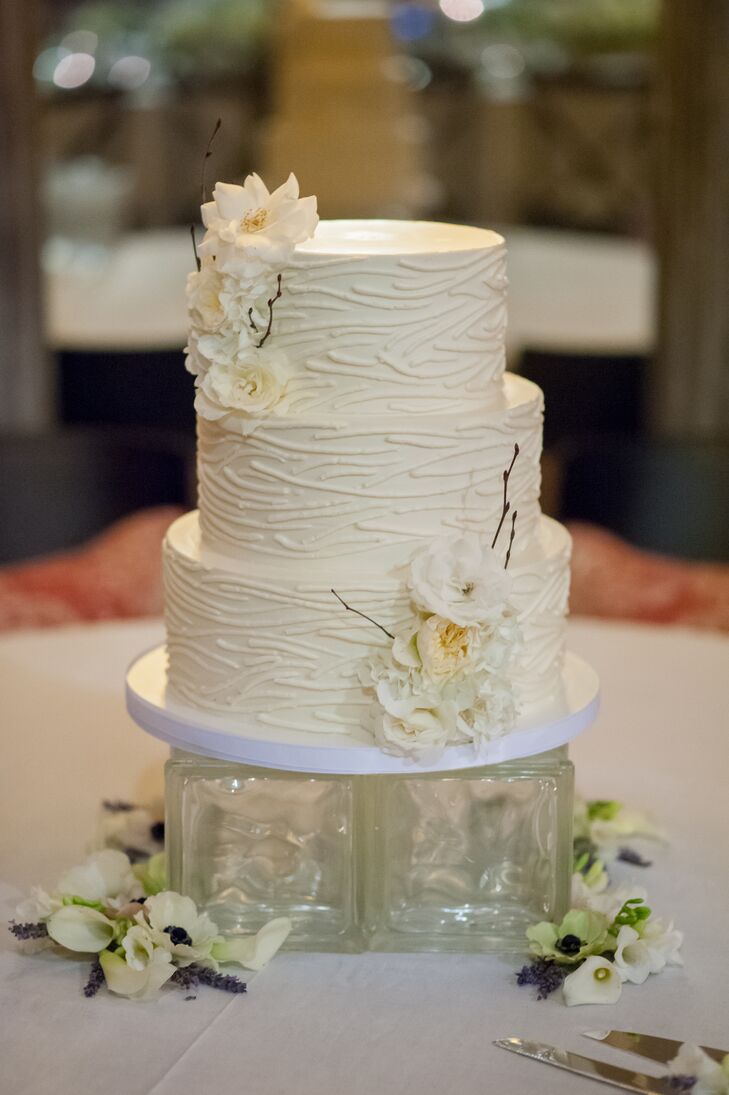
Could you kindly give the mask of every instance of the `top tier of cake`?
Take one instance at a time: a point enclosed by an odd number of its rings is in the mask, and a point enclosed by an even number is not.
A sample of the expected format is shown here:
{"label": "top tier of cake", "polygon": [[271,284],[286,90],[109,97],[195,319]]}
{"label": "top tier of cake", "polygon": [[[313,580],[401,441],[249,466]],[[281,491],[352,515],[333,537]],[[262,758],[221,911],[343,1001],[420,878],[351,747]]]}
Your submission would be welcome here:
{"label": "top tier of cake", "polygon": [[290,417],[337,414],[408,415],[450,412],[467,413],[484,404],[494,406],[500,395],[499,382],[504,370],[505,298],[505,246],[500,235],[481,229],[425,222],[371,221],[320,221],[313,239],[298,245],[292,262],[282,273],[283,295],[276,308],[271,346],[285,351],[292,368]]}

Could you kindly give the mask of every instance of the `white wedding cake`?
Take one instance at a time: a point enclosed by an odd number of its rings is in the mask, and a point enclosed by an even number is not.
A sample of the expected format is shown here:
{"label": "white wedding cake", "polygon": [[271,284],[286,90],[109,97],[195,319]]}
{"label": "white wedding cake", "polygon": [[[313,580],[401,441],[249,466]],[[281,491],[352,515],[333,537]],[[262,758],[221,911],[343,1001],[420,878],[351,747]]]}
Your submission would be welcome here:
{"label": "white wedding cake", "polygon": [[219,183],[202,211],[206,232],[188,288],[190,331],[188,363],[197,387],[199,508],[171,525],[164,547],[169,695],[198,710],[231,719],[243,729],[349,734],[407,754],[508,734],[525,712],[547,711],[559,698],[568,591],[570,540],[565,528],[539,513],[542,392],[525,379],[505,373],[506,253],[503,238],[487,230],[446,224],[390,221],[317,221],[315,198],[300,198],[295,177],[271,194],[255,174],[242,187]]}

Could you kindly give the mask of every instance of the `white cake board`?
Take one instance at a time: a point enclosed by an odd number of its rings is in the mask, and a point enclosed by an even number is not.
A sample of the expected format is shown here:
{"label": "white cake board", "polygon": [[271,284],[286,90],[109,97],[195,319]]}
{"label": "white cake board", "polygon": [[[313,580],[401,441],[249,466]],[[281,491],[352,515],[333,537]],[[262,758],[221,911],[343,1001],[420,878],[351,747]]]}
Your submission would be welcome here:
{"label": "white cake board", "polygon": [[217,759],[282,770],[336,774],[395,774],[453,770],[500,763],[537,754],[566,744],[590,725],[599,707],[599,684],[597,674],[586,662],[569,652],[564,659],[562,700],[546,713],[525,715],[510,734],[486,744],[476,752],[471,744],[448,746],[434,762],[422,763],[383,752],[363,728],[360,738],[348,733],[317,734],[246,724],[243,717],[219,716],[194,709],[168,693],[165,647],[160,645],[133,661],[126,678],[126,698],[129,714],[142,729],[180,749]]}

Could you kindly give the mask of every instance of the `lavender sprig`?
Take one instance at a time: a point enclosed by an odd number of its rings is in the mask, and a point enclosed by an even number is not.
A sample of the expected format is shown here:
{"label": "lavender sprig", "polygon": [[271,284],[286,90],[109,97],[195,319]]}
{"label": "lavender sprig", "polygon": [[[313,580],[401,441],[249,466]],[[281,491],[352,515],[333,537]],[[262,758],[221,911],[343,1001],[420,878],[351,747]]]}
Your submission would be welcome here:
{"label": "lavender sprig", "polygon": [[537,1000],[543,1000],[560,987],[570,968],[545,959],[539,958],[524,966],[516,975],[518,986],[534,986],[537,990]]}
{"label": "lavender sprig", "polygon": [[234,975],[224,975],[206,967],[193,965],[177,969],[171,978],[171,982],[184,989],[188,989],[202,984],[231,993],[238,994],[247,992],[247,984]]}
{"label": "lavender sprig", "polygon": [[39,939],[48,937],[48,933],[46,924],[41,922],[36,923],[28,922],[19,924],[12,920],[9,925],[9,929],[16,939],[23,941]]}
{"label": "lavender sprig", "polygon": [[84,987],[83,991],[85,997],[90,998],[96,995],[103,984],[105,980],[104,974],[98,957],[96,957],[91,966],[89,977]]}
{"label": "lavender sprig", "polygon": [[637,851],[629,847],[621,847],[617,854],[617,860],[627,863],[634,866],[645,868],[652,866],[652,861],[647,860]]}

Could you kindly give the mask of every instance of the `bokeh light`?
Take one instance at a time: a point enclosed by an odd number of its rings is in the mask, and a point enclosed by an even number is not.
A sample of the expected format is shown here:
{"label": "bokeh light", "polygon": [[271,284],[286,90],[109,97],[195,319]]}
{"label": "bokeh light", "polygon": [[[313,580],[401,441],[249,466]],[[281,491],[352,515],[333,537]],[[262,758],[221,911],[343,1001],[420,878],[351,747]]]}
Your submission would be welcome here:
{"label": "bokeh light", "polygon": [[468,22],[476,19],[483,14],[485,7],[484,0],[439,0],[439,6],[444,15],[453,20],[460,22]]}
{"label": "bokeh light", "polygon": [[91,54],[80,52],[67,54],[59,60],[54,70],[52,79],[54,84],[59,88],[68,89],[78,88],[87,82],[93,74],[95,67],[95,59]]}
{"label": "bokeh light", "polygon": [[119,58],[112,66],[108,75],[109,83],[122,90],[134,90],[142,86],[149,77],[151,70],[151,64],[148,59],[138,55],[130,55]]}

